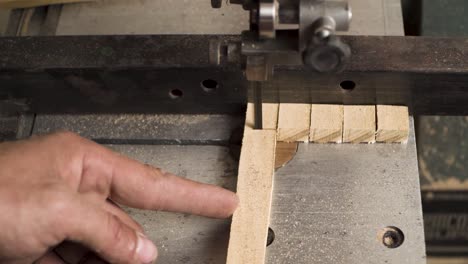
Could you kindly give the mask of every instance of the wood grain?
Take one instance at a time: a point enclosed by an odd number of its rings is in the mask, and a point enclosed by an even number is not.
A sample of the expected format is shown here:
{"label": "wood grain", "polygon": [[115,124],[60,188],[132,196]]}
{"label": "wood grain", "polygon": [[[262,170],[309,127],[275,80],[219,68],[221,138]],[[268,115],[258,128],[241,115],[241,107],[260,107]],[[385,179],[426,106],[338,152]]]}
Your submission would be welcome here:
{"label": "wood grain", "polygon": [[311,104],[280,104],[279,112],[278,129],[278,136],[277,140],[284,142],[309,142],[309,136],[310,132]]}
{"label": "wood grain", "polygon": [[350,105],[345,105],[344,108],[344,123],[343,142],[348,143],[375,143],[376,123],[376,106]]}
{"label": "wood grain", "polygon": [[237,191],[240,201],[239,207],[234,214],[232,221],[230,238],[227,259],[227,264],[264,264],[265,260],[267,237],[270,218],[271,203],[273,187],[273,180],[275,160],[276,136],[276,130],[246,130],[244,134],[243,145],[240,158]]}
{"label": "wood grain", "polygon": [[408,141],[409,131],[409,114],[408,107],[403,106],[377,105],[377,128],[376,141],[386,143],[405,143]]}
{"label": "wood grain", "polygon": [[344,116],[343,111],[343,105],[326,105],[312,104],[311,116],[310,141],[316,143],[342,143],[343,139],[343,120]]}
{"label": "wood grain", "polygon": [[299,143],[295,142],[294,143],[282,142],[277,142],[276,148],[275,159],[275,169],[277,170],[283,167],[291,161],[295,156],[297,152],[298,146]]}

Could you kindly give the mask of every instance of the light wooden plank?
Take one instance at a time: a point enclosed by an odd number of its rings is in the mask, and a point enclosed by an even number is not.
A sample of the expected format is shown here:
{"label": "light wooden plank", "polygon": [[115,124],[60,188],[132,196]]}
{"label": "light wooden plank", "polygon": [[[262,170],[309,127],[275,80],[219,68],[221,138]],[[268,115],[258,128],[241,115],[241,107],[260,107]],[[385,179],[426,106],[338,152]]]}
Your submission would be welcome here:
{"label": "light wooden plank", "polygon": [[[278,125],[278,120],[279,104],[267,103],[263,103],[262,107],[263,125],[263,130],[276,130]],[[248,103],[247,111],[246,116],[245,129],[253,129],[254,125],[254,104],[252,103]]]}
{"label": "light wooden plank", "polygon": [[376,123],[376,106],[347,105],[346,105],[344,108],[343,142],[348,143],[375,143]]}
{"label": "light wooden plank", "polygon": [[279,110],[278,131],[278,136],[277,140],[284,142],[309,142],[309,136],[310,132],[311,104],[280,104]]}
{"label": "light wooden plank", "polygon": [[316,143],[342,143],[343,139],[343,117],[344,119],[343,106],[341,105],[326,105],[312,104],[311,116],[310,141]]}
{"label": "light wooden plank", "polygon": [[265,264],[266,247],[270,215],[273,186],[273,179],[275,160],[276,136],[276,131],[272,130],[246,130],[244,134],[243,145],[240,158],[237,191],[240,201],[239,207],[234,214],[232,221],[230,238],[227,259],[227,264]]}
{"label": "light wooden plank", "polygon": [[405,143],[408,141],[409,131],[409,114],[408,107],[403,106],[377,105],[377,128],[376,141],[386,143]]}
{"label": "light wooden plank", "polygon": [[81,2],[90,2],[94,0],[0,0],[0,8],[5,8],[9,9],[16,8],[23,8],[40,6],[58,4],[72,3]]}

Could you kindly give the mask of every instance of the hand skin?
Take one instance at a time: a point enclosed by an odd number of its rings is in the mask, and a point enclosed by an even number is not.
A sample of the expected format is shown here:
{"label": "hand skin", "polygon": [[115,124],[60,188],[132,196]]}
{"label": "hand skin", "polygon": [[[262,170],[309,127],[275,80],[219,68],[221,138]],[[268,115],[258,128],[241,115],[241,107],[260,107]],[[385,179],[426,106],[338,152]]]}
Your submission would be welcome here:
{"label": "hand skin", "polygon": [[118,207],[109,202],[108,198],[117,203],[136,208],[188,213],[216,218],[226,218],[231,216],[238,204],[238,197],[233,193],[219,187],[198,183],[178,177],[122,156],[93,142],[68,132],[62,132],[50,135],[32,138],[28,140],[0,144],[0,263],[15,264],[31,263],[39,259],[40,264],[58,263],[53,256],[45,255],[50,249],[64,241],[72,241],[77,242],[93,250],[109,263],[151,263],[157,258],[157,249],[143,234],[142,227]]}

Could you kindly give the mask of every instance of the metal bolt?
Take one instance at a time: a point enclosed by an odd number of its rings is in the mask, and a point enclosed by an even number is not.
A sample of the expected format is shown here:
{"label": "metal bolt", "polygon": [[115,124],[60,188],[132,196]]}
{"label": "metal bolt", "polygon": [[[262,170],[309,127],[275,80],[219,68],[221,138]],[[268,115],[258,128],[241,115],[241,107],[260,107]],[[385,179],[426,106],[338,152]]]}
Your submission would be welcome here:
{"label": "metal bolt", "polygon": [[387,227],[383,229],[382,242],[386,247],[391,248],[396,248],[402,245],[404,241],[404,236],[403,232],[399,229],[395,227]]}
{"label": "metal bolt", "polygon": [[[321,39],[317,36],[314,37],[309,45],[303,54],[303,60],[304,64],[310,66],[315,70],[319,72],[340,72],[345,66],[347,61],[351,54],[351,51],[348,45],[342,42],[339,37],[332,35],[324,39]],[[328,34],[325,31],[324,34]]]}
{"label": "metal bolt", "polygon": [[390,247],[390,248],[394,246],[395,242],[394,238],[391,236],[393,235],[390,231],[388,232],[384,235],[383,242],[385,246]]}
{"label": "metal bolt", "polygon": [[326,28],[322,28],[318,30],[317,30],[315,34],[316,34],[317,37],[321,39],[325,39],[331,36],[332,35],[332,31],[330,29]]}

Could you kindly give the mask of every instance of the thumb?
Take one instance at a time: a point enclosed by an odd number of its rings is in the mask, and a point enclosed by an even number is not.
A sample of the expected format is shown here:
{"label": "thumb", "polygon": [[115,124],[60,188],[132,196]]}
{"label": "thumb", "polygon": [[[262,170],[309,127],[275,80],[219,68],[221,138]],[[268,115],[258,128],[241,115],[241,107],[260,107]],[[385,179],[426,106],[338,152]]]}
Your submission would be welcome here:
{"label": "thumb", "polygon": [[52,252],[48,252],[47,254],[40,259],[34,262],[33,264],[66,264],[66,262],[60,259],[56,254]]}
{"label": "thumb", "polygon": [[105,210],[84,201],[78,201],[74,209],[74,217],[67,217],[71,222],[68,226],[69,231],[67,234],[67,239],[81,243],[94,251],[110,263],[152,263],[157,258],[157,250],[154,244],[145,236],[124,223],[120,218]]}

